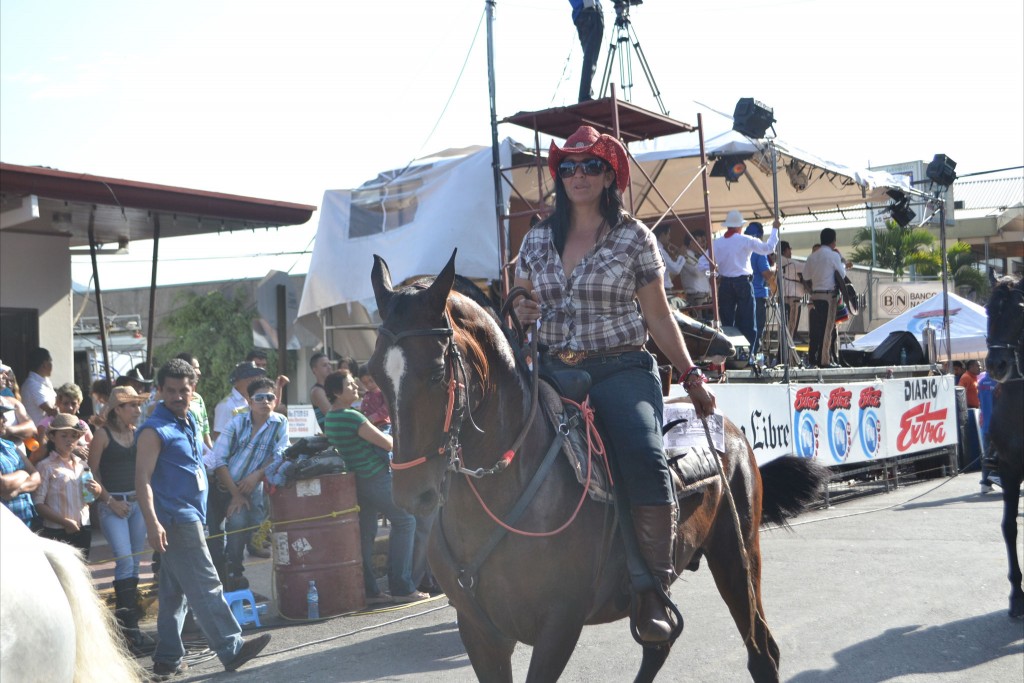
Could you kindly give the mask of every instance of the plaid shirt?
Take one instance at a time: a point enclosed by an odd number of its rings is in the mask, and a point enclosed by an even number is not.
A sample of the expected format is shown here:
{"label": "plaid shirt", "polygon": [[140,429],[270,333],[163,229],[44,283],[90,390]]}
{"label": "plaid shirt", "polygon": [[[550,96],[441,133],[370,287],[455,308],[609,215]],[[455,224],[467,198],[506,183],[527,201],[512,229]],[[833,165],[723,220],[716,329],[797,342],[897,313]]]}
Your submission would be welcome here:
{"label": "plaid shirt", "polygon": [[599,244],[579,262],[567,280],[562,263],[553,243],[551,230],[545,222],[537,225],[525,236],[518,258],[516,277],[530,280],[541,308],[540,342],[555,350],[564,348],[577,350],[596,351],[629,345],[641,345],[647,341],[647,330],[636,300],[637,291],[651,282],[661,282],[665,268],[654,234],[638,221],[627,218],[602,238]]}
{"label": "plaid shirt", "polygon": [[226,466],[232,479],[236,483],[258,469],[265,467],[288,447],[288,422],[280,413],[271,412],[266,423],[254,434],[252,416],[249,412],[235,416],[220,435],[214,445],[213,453],[214,467]]}

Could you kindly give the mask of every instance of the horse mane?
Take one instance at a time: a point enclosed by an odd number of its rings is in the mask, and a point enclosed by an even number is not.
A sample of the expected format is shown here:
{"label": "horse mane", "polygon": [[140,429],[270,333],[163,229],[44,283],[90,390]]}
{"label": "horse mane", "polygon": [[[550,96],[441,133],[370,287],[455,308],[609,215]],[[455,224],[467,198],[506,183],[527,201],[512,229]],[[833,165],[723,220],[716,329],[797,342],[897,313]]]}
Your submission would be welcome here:
{"label": "horse mane", "polygon": [[93,587],[89,570],[75,549],[65,544],[39,539],[42,550],[64,591],[70,607],[77,637],[75,648],[75,683],[140,680],[144,679],[146,675],[126,650],[117,634],[117,626],[111,611],[100,600]]}
{"label": "horse mane", "polygon": [[486,336],[486,329],[479,325],[473,325],[470,314],[485,316],[490,314],[469,297],[458,292],[453,291],[449,296],[446,308],[451,326],[454,332],[454,341],[465,350],[466,359],[472,368],[474,374],[480,381],[482,393],[485,397],[493,389],[490,361],[484,347],[484,340],[479,337]]}

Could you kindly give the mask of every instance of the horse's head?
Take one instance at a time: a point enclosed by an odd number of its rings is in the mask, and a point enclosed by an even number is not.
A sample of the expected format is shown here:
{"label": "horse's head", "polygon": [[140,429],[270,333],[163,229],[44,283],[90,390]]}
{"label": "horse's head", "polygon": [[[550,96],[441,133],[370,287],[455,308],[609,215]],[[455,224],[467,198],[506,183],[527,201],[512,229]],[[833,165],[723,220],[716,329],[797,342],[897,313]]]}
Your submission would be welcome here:
{"label": "horse's head", "polygon": [[988,323],[988,353],[986,361],[986,369],[989,375],[998,382],[1003,382],[1020,376],[1024,370],[1024,290],[1024,280],[1015,281],[1011,278],[1005,277],[996,282],[987,305]]}
{"label": "horse's head", "polygon": [[492,401],[494,373],[504,370],[515,374],[515,360],[494,315],[453,289],[457,280],[454,253],[438,277],[394,290],[386,262],[376,255],[371,278],[382,323],[376,346],[368,365],[389,404],[392,420],[394,485],[393,492],[395,503],[416,514],[426,514],[442,503],[447,469],[456,469],[462,462],[462,437],[486,439],[474,420],[475,411],[496,412]]}
{"label": "horse's head", "polygon": [[712,327],[686,315],[678,311],[673,311],[673,315],[679,328],[691,357],[696,361],[707,361],[718,364],[735,355],[735,347],[725,335]]}

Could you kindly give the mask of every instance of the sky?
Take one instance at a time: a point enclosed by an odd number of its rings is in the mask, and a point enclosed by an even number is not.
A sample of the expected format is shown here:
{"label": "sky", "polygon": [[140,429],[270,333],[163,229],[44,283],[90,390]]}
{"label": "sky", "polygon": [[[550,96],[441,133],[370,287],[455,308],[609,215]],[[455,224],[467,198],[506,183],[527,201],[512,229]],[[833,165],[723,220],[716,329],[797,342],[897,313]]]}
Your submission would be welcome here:
{"label": "sky", "polygon": [[[172,3],[0,0],[0,157],[2,161],[319,206],[325,190],[349,188],[433,151],[490,142],[484,0],[442,0],[238,2],[182,0]],[[960,174],[1024,165],[1024,4],[1017,0],[934,1],[929,3],[869,0],[846,4],[824,0],[739,0],[707,3],[649,0],[631,9],[632,25],[671,116],[695,124],[696,102],[729,114],[740,97],[754,97],[774,107],[778,137],[825,158],[855,167],[929,159],[937,152],[951,156]],[[581,55],[567,0],[496,0],[494,37],[498,117],[575,102]],[[317,214],[307,226],[161,242],[160,284],[263,276],[270,269],[305,273],[316,228]],[[128,256],[101,257],[101,281],[110,289],[148,285],[150,244],[138,243]],[[632,102],[656,110],[656,104],[635,56]],[[595,89],[599,83],[614,19],[613,3],[604,0],[605,37]],[[75,257],[73,279],[89,282],[89,260]],[[529,143],[532,132],[504,124],[498,132]]]}

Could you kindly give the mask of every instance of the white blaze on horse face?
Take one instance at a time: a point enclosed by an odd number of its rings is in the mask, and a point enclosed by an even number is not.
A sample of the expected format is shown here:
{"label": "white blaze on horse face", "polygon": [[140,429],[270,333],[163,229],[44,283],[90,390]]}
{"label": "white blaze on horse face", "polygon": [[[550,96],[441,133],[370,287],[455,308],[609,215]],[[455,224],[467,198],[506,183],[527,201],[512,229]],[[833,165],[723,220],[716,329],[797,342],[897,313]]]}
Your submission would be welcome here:
{"label": "white blaze on horse face", "polygon": [[398,424],[398,409],[401,404],[401,397],[402,383],[406,373],[407,365],[405,355],[401,348],[397,346],[391,346],[385,355],[383,366],[386,375],[391,384],[394,394],[394,402],[396,414],[391,415],[393,425],[393,429],[397,434]]}

